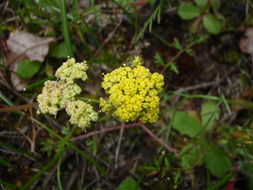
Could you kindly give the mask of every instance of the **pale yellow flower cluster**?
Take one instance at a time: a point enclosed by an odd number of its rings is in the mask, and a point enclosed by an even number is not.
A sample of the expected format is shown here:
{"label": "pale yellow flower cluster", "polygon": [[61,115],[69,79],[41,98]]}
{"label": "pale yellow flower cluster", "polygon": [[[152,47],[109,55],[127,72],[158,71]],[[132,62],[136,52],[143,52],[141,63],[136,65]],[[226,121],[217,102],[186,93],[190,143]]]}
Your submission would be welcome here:
{"label": "pale yellow flower cluster", "polygon": [[64,109],[66,106],[66,102],[74,100],[75,96],[81,93],[81,88],[77,85],[74,83],[67,83],[61,80],[59,81],[47,81],[44,83],[44,87],[41,94],[39,95],[37,99],[39,103],[39,107],[41,112],[44,113],[48,113],[54,115],[56,115],[58,111]]}
{"label": "pale yellow flower cluster", "polygon": [[162,88],[164,84],[164,79],[163,75],[156,73],[150,73],[149,69],[145,68],[142,64],[142,59],[137,56],[130,62],[131,66],[127,66],[125,65],[109,73],[104,76],[104,81],[102,82],[102,86],[107,94],[109,95],[109,99],[100,98],[100,104],[102,111],[110,115],[112,115],[120,119],[125,122],[132,121],[139,119],[144,123],[148,122],[152,123],[156,122],[158,118],[159,108],[159,104],[160,100],[157,94],[162,91]]}
{"label": "pale yellow flower cluster", "polygon": [[[75,101],[70,101],[67,103],[66,110],[67,114],[70,115],[70,121],[73,125],[74,124],[78,125],[78,127],[84,128],[90,125],[91,121],[96,121],[98,118],[98,116],[96,112],[95,113],[91,105],[79,100]],[[85,114],[85,118],[84,116]]]}
{"label": "pale yellow flower cluster", "polygon": [[82,128],[88,127],[91,121],[95,121],[97,118],[97,114],[92,108],[92,106],[84,102],[77,100],[76,96],[80,94],[82,90],[74,81],[76,79],[82,79],[84,82],[87,78],[86,70],[88,69],[86,62],[76,63],[75,59],[71,58],[66,61],[56,72],[56,76],[61,80],[57,81],[49,81],[45,82],[42,92],[37,99],[39,104],[39,108],[42,113],[48,113],[54,115],[60,110],[66,109],[67,112],[70,116],[70,122],[77,125]]}
{"label": "pale yellow flower cluster", "polygon": [[80,63],[76,63],[74,58],[70,58],[70,59],[63,63],[61,67],[56,71],[55,76],[59,78],[68,82],[72,82],[75,79],[81,79],[84,81],[88,79],[86,72],[88,69],[88,65],[87,67],[86,61]]}

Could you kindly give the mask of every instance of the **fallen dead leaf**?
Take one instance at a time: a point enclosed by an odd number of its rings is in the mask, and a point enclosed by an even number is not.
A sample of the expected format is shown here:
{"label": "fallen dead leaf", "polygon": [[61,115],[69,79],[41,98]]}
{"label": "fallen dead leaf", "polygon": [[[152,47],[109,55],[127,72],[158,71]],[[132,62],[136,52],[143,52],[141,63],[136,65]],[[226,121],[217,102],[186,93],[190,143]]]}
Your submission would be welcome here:
{"label": "fallen dead leaf", "polygon": [[[10,33],[9,39],[7,40],[7,44],[9,51],[9,52],[6,57],[5,62],[6,64],[11,70],[16,71],[18,67],[18,66],[23,60],[28,59],[32,61],[38,61],[43,62],[48,53],[49,49],[49,43],[53,42],[56,40],[53,38],[42,38],[30,33],[18,30],[17,31]],[[18,90],[23,90],[26,85],[27,85],[29,80],[20,78],[19,76],[14,73],[11,73],[11,81],[13,86]]]}
{"label": "fallen dead leaf", "polygon": [[249,54],[253,57],[253,27],[251,27],[247,29],[244,34],[244,38],[243,36],[240,40],[240,48],[244,53],[248,53]]}
{"label": "fallen dead leaf", "polygon": [[55,39],[53,38],[43,38],[36,36],[33,34],[26,32],[17,30],[17,31],[11,33],[9,39],[7,40],[7,44],[10,51],[15,53],[16,55],[21,56],[22,54],[27,56],[30,60],[35,61],[35,60],[43,62],[45,57],[48,53],[49,47],[49,43],[55,41]]}

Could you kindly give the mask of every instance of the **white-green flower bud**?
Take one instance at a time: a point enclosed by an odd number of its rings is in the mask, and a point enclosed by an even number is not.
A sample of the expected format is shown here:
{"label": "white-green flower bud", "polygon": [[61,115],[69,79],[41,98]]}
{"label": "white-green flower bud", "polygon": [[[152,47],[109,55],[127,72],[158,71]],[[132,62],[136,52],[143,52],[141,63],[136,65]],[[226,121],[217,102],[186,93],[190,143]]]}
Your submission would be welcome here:
{"label": "white-green flower bud", "polygon": [[84,82],[87,78],[87,76],[86,72],[88,68],[86,61],[80,63],[76,63],[74,58],[70,58],[72,59],[69,59],[65,62],[63,63],[61,67],[58,68],[55,75],[62,80],[69,82],[73,81],[75,79],[82,79]]}
{"label": "white-green flower bud", "polygon": [[70,101],[67,103],[66,110],[67,114],[70,115],[70,120],[71,124],[75,124],[84,129],[85,128],[90,126],[91,121],[95,121],[98,119],[98,115],[97,114],[93,109],[91,105],[86,103],[83,101],[78,100],[76,101]]}
{"label": "white-green flower bud", "polygon": [[80,63],[76,63],[74,57],[64,62],[62,66],[57,70],[55,75],[61,80],[57,81],[49,81],[45,82],[44,87],[41,94],[37,98],[39,105],[39,112],[53,114],[51,115],[56,115],[59,110],[65,109],[68,115],[70,115],[70,123],[75,124],[84,129],[90,125],[91,121],[96,121],[98,117],[97,113],[93,109],[91,105],[79,100],[78,101],[76,96],[80,94],[82,90],[78,85],[74,83],[74,79],[82,79],[84,82],[87,78],[86,70],[89,69],[85,61]]}
{"label": "white-green flower bud", "polygon": [[39,107],[42,113],[48,113],[54,115],[56,115],[58,111],[65,108],[68,101],[74,100],[75,96],[81,93],[81,88],[77,85],[74,83],[67,83],[64,81],[58,81],[60,82],[54,81],[46,81],[44,85],[45,85],[43,89],[41,94],[39,95],[37,99],[39,104]]}

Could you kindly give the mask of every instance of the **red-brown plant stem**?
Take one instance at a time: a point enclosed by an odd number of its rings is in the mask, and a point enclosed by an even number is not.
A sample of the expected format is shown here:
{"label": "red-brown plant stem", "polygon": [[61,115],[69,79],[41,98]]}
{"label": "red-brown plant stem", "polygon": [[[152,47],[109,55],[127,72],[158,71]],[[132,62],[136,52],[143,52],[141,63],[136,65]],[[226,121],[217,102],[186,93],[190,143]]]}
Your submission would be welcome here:
{"label": "red-brown plant stem", "polygon": [[0,112],[4,112],[15,111],[23,109],[29,109],[37,106],[39,104],[37,103],[33,103],[29,104],[21,105],[9,107],[0,108]]}
{"label": "red-brown plant stem", "polygon": [[158,137],[150,130],[142,123],[138,123],[146,133],[148,133],[151,138],[152,138],[165,148],[170,152],[176,153],[176,150],[168,146],[163,140]]}

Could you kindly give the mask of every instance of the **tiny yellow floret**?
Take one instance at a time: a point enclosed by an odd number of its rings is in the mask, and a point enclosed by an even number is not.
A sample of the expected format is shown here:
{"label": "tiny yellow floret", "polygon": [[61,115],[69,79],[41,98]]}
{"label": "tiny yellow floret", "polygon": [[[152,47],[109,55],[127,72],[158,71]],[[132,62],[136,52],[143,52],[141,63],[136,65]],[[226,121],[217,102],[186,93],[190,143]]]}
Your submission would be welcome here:
{"label": "tiny yellow floret", "polygon": [[100,98],[100,106],[102,111],[108,114],[116,117],[120,119],[125,122],[133,121],[138,119],[145,123],[148,122],[153,123],[158,120],[159,108],[159,100],[158,93],[162,91],[162,88],[164,84],[164,79],[163,75],[156,73],[151,74],[150,70],[142,66],[143,62],[139,55],[130,61],[131,66],[126,66],[125,64],[117,69],[108,74],[104,75],[104,80],[101,85],[110,98],[106,99]]}

